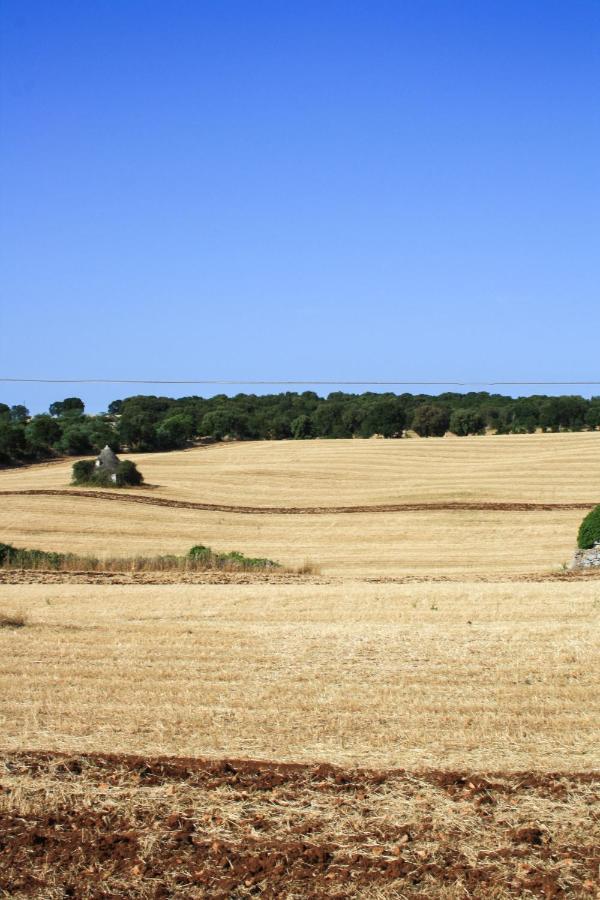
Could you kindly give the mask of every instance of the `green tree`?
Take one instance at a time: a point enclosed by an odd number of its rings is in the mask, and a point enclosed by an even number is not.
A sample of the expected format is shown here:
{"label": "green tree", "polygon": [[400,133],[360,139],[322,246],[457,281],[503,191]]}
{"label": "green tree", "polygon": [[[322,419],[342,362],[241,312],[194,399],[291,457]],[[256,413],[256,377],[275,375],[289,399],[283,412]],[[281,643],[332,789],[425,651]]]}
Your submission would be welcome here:
{"label": "green tree", "polygon": [[406,423],[406,416],[402,402],[396,398],[390,397],[374,401],[367,406],[365,415],[360,426],[360,434],[364,437],[369,437],[375,434],[379,434],[386,438],[401,437]]}
{"label": "green tree", "polygon": [[0,464],[5,465],[13,465],[22,457],[26,455],[28,449],[25,434],[25,430],[22,424],[14,424],[5,418],[0,418]]}
{"label": "green tree", "polygon": [[83,414],[85,409],[83,401],[79,398],[75,397],[69,397],[71,398],[66,398],[62,401],[56,401],[50,404],[49,411],[52,416],[58,417],[66,415],[78,414],[79,415]]}
{"label": "green tree", "polygon": [[485,419],[483,415],[475,409],[455,409],[450,416],[449,430],[457,436],[480,435],[485,434]]}
{"label": "green tree", "polygon": [[10,415],[11,421],[16,423],[25,422],[29,419],[29,410],[23,405],[13,405],[10,409]]}
{"label": "green tree", "polygon": [[424,404],[417,407],[413,416],[412,425],[413,430],[421,437],[443,436],[448,429],[449,423],[449,413],[446,408],[435,404]]}
{"label": "green tree", "polygon": [[306,415],[300,415],[291,422],[291,427],[292,437],[295,439],[305,439],[313,437],[312,422],[310,416]]}
{"label": "green tree", "polygon": [[592,429],[600,428],[600,397],[593,397],[586,415],[586,425]]}
{"label": "green tree", "polygon": [[42,414],[34,417],[27,425],[25,431],[27,441],[34,451],[44,448],[52,447],[60,438],[62,433],[60,426],[57,421],[47,414]]}
{"label": "green tree", "polygon": [[91,453],[93,449],[88,433],[85,428],[76,425],[65,428],[59,443],[59,449],[63,452],[69,455],[83,455]]}
{"label": "green tree", "polygon": [[193,417],[189,415],[177,414],[168,417],[161,422],[157,429],[157,438],[161,449],[174,449],[184,447],[194,435],[195,425]]}
{"label": "green tree", "polygon": [[226,437],[237,439],[242,439],[246,437],[249,429],[248,417],[234,409],[229,409],[226,407],[222,407],[206,414],[203,418],[201,424],[201,434],[205,436],[212,436],[217,440],[221,440]]}

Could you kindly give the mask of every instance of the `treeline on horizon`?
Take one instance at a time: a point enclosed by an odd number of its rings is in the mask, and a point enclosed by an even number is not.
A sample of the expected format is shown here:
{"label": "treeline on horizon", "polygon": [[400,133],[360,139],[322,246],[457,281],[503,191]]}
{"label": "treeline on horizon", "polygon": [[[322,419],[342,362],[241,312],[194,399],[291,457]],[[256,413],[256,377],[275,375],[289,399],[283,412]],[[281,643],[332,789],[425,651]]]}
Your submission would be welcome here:
{"label": "treeline on horizon", "polygon": [[541,395],[517,398],[484,392],[444,393],[439,395],[378,393],[349,394],[337,391],[323,398],[308,390],[302,393],[218,395],[208,399],[194,396],[176,399],[141,395],[111,402],[105,414],[86,415],[83,400],[73,397],[52,403],[47,414],[31,415],[25,406],[0,403],[0,466],[18,465],[63,455],[83,456],[99,452],[107,443],[114,451],[145,452],[181,449],[201,439],[222,440],[266,440],[328,438],[400,438],[409,430],[422,437],[441,437],[449,431],[457,436],[476,435],[491,431],[500,434],[593,430],[600,428],[600,396],[589,399],[574,395],[552,397]]}

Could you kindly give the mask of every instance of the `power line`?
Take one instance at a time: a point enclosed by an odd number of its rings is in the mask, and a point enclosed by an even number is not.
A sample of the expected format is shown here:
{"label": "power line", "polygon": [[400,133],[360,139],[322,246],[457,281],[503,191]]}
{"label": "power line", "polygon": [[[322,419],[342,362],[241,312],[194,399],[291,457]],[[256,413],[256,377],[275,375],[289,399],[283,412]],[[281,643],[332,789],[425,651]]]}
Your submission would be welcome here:
{"label": "power line", "polygon": [[477,387],[528,386],[600,386],[600,381],[459,381],[441,380],[429,381],[341,380],[319,380],[315,379],[295,380],[196,379],[190,380],[86,378],[67,378],[63,379],[0,377],[0,383],[72,384],[113,384],[182,385],[233,386],[237,385],[254,386],[401,386],[409,387],[426,386]]}

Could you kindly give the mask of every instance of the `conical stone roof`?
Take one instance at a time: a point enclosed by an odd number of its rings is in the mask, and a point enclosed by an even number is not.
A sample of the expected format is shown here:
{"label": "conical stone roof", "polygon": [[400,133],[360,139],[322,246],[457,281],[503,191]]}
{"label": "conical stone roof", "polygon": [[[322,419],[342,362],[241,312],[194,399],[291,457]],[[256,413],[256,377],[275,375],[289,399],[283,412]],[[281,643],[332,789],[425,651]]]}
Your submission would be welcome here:
{"label": "conical stone roof", "polygon": [[111,472],[115,472],[119,464],[119,459],[109,446],[107,444],[97,457],[96,466],[102,469]]}

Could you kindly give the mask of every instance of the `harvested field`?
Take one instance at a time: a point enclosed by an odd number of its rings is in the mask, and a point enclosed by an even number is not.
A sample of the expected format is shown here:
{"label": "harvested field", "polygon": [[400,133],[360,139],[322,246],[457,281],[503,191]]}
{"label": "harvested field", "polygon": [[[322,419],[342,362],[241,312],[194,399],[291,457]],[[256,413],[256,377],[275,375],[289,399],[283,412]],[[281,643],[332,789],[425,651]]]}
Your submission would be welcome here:
{"label": "harvested field", "polygon": [[325,575],[367,576],[509,574],[555,571],[570,560],[582,510],[562,509],[547,511],[468,511],[458,510],[306,515],[244,515],[197,510],[150,506],[144,503],[106,502],[91,497],[18,495],[1,497],[0,530],[3,540],[15,546],[76,553],[80,555],[145,556],[174,553],[183,556],[194,544],[203,543],[220,552],[238,550],[249,556],[265,556],[289,567],[301,566],[306,561],[317,565]]}
{"label": "harvested field", "polygon": [[346,898],[457,897],[595,897],[600,859],[600,831],[596,813],[600,776],[564,774],[373,771],[246,761],[17,753],[0,757],[0,823],[3,851],[0,857],[0,890],[12,897],[38,896],[51,900],[66,897],[199,898],[266,897]]}
{"label": "harvested field", "polygon": [[234,756],[363,766],[484,770],[586,771],[598,766],[600,654],[600,595],[598,581],[488,584],[371,584],[346,580],[335,584],[78,585],[74,584],[2,585],[3,611],[25,613],[28,624],[18,630],[0,629],[0,717],[4,749],[137,752],[174,755]]}
{"label": "harvested field", "polygon": [[598,826],[600,702],[600,573],[567,572],[579,523],[600,484],[600,433],[418,441],[321,441],[229,445],[135,458],[153,488],[113,493],[68,489],[71,461],[0,473],[0,539],[17,546],[103,557],[183,554],[194,544],[275,559],[285,566],[318,565],[318,576],[279,572],[0,571],[0,796],[0,896],[58,898],[250,897],[323,898],[596,897],[599,878]]}
{"label": "harvested field", "polygon": [[[233,506],[302,507],[375,506],[387,504],[459,501],[529,503],[584,503],[600,499],[600,432],[521,435],[431,439],[370,440],[268,441],[215,445],[176,452],[132,455],[149,484],[156,485],[151,494],[177,500]],[[59,462],[0,472],[0,490],[68,487],[73,459]]]}

